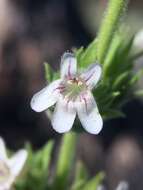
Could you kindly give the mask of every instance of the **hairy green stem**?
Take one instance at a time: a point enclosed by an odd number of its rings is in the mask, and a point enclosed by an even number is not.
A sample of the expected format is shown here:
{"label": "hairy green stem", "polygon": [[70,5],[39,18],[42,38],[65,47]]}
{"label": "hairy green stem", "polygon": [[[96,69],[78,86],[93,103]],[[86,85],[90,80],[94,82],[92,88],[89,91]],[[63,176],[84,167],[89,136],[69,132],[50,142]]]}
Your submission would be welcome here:
{"label": "hairy green stem", "polygon": [[97,53],[97,57],[100,63],[104,64],[104,62],[108,49],[110,45],[110,43],[118,26],[120,19],[121,21],[121,16],[122,16],[126,9],[128,0],[110,0],[106,11],[105,16],[101,24],[101,25],[98,36],[98,44]]}

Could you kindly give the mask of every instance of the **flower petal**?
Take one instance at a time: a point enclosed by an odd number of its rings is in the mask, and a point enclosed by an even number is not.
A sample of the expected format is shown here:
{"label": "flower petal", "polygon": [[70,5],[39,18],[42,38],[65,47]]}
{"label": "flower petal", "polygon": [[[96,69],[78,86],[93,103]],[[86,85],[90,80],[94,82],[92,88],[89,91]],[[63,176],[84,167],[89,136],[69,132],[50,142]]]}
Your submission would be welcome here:
{"label": "flower petal", "polygon": [[84,79],[86,83],[90,88],[91,89],[95,86],[100,79],[102,71],[101,65],[99,64],[93,64],[89,66],[87,70],[83,73],[81,74],[81,78],[82,78]]}
{"label": "flower petal", "polygon": [[53,82],[49,85],[34,95],[31,101],[31,107],[34,111],[39,112],[46,110],[48,108],[56,103],[57,99],[57,98],[59,94],[58,86],[60,85],[61,80],[60,79]]}
{"label": "flower petal", "polygon": [[5,143],[2,137],[0,137],[0,158],[2,159],[6,159],[7,157],[6,150]]}
{"label": "flower petal", "polygon": [[121,181],[117,187],[116,190],[128,190],[129,188],[129,186],[127,182],[125,181]]}
{"label": "flower petal", "polygon": [[0,190],[10,190],[11,184],[13,183],[10,182],[9,184],[9,180],[8,182],[4,184],[0,184]]}
{"label": "flower petal", "polygon": [[67,78],[65,77],[71,78],[76,75],[77,69],[77,60],[74,55],[75,54],[69,53],[64,53],[64,54],[61,60],[61,78]]}
{"label": "flower petal", "polygon": [[11,190],[11,187],[14,182],[15,178],[12,174],[11,177],[10,175],[6,182],[2,183],[0,183],[0,190]]}
{"label": "flower petal", "polygon": [[58,102],[57,103],[55,110],[53,114],[52,121],[52,125],[55,130],[60,133],[64,133],[69,131],[71,129],[74,122],[76,116],[76,112],[73,106],[73,103],[72,102],[68,102],[65,100],[61,98],[60,98]]}
{"label": "flower petal", "polygon": [[11,170],[12,175],[16,176],[14,177],[18,176],[24,165],[27,158],[27,154],[28,155],[26,150],[20,150],[10,159],[9,159],[8,163]]}
{"label": "flower petal", "polygon": [[78,116],[81,122],[83,127],[84,127],[86,131],[92,134],[98,134],[101,130],[103,126],[103,121],[101,115],[100,115],[95,101],[93,96],[89,93],[89,94],[85,96],[80,100],[83,100],[79,103],[78,103],[76,107],[77,107]]}
{"label": "flower petal", "polygon": [[97,188],[97,190],[105,190],[105,187],[103,185],[99,185]]}

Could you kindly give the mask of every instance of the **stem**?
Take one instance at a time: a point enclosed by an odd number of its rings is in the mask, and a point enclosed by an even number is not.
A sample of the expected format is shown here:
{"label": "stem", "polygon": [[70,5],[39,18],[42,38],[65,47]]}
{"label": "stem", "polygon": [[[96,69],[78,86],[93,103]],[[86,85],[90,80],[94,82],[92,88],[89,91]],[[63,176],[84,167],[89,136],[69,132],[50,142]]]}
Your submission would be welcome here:
{"label": "stem", "polygon": [[77,139],[77,134],[73,132],[72,132],[65,134],[63,137],[61,146],[58,159],[56,174],[54,184],[54,188],[52,189],[65,190],[67,187],[69,174],[72,167],[73,161],[73,159],[75,155],[75,150]]}
{"label": "stem", "polygon": [[111,41],[114,35],[115,31],[116,31],[120,20],[121,20],[121,16],[122,16],[126,9],[128,0],[110,0],[106,11],[105,16],[101,24],[101,25],[98,36],[98,46],[97,55],[99,62],[103,64]]}

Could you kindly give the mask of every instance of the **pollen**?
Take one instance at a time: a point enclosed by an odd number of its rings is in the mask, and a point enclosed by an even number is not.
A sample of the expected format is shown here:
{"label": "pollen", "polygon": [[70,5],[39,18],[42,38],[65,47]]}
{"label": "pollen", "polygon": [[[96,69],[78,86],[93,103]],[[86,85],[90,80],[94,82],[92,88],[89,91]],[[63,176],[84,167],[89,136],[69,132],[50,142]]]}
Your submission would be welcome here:
{"label": "pollen", "polygon": [[82,81],[78,81],[78,86],[82,86],[83,84],[83,82]]}
{"label": "pollen", "polygon": [[78,77],[73,78],[68,80],[65,80],[63,84],[65,88],[64,89],[63,93],[62,94],[64,97],[65,98],[71,101],[76,101],[76,100],[84,90],[85,92],[86,88],[87,90],[86,85],[83,80]]}

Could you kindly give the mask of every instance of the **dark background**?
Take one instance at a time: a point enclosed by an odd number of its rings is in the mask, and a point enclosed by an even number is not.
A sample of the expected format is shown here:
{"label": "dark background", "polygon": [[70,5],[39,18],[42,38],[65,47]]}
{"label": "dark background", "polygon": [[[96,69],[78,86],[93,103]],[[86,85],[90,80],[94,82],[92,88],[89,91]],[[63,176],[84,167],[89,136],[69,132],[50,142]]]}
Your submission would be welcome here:
{"label": "dark background", "polygon": [[[62,54],[73,47],[87,46],[93,39],[96,36],[107,2],[106,0],[37,0],[1,0],[0,3],[0,90],[0,135],[4,137],[9,147],[15,149],[22,147],[25,141],[30,141],[36,149],[42,146],[48,139],[53,138],[58,142],[61,136],[54,132],[45,114],[46,113],[36,113],[31,110],[30,105],[30,100],[33,94],[46,85],[44,74],[44,67],[43,62],[47,61],[56,70],[59,68],[60,60]],[[104,127],[100,135],[95,136],[84,133],[80,136],[78,146],[77,157],[82,159],[85,163],[91,175],[95,175],[97,171],[105,170],[107,174],[106,182],[109,189],[113,189],[120,180],[127,180],[130,184],[132,190],[143,190],[143,162],[143,105],[142,100],[134,100],[125,105],[123,109],[127,116],[126,118],[122,119],[111,120],[104,123]],[[130,1],[128,15],[126,20],[133,33],[142,27],[143,7],[143,1]]]}

